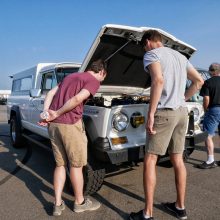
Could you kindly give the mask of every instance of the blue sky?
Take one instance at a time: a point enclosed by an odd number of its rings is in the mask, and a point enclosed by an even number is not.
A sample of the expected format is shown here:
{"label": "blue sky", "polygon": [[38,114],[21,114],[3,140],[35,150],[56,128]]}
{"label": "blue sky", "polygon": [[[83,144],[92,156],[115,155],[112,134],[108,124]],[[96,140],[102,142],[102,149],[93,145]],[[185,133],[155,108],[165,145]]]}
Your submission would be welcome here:
{"label": "blue sky", "polygon": [[178,38],[195,47],[197,51],[191,59],[192,64],[197,67],[208,68],[211,62],[220,62],[220,45],[219,41],[220,37],[220,1],[217,0],[144,0],[59,0],[1,0],[0,5],[1,9],[0,18],[0,89],[11,89],[11,80],[8,76],[33,66],[40,62],[69,62],[73,61],[82,62],[95,37],[102,25],[110,23],[133,26],[141,26],[156,27],[164,30],[172,34]]}

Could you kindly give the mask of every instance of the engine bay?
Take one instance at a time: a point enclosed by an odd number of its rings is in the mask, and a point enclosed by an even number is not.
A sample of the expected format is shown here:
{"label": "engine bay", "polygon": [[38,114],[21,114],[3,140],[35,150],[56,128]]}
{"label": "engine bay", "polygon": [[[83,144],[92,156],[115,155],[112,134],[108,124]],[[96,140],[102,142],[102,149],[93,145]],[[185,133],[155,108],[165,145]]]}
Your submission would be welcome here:
{"label": "engine bay", "polygon": [[117,95],[119,96],[111,95],[101,95],[101,96],[90,98],[86,103],[86,105],[95,106],[105,107],[109,107],[121,105],[125,105],[140,104],[148,104],[149,102],[150,97],[149,96],[131,95]]}

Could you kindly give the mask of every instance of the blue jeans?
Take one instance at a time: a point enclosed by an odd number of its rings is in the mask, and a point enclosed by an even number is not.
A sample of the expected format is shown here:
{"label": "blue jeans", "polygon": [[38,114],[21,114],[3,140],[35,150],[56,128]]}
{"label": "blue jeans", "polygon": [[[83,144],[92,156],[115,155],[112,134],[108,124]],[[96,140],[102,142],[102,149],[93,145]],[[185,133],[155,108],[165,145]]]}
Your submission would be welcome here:
{"label": "blue jeans", "polygon": [[204,131],[207,131],[208,135],[214,136],[215,134],[215,132],[220,122],[220,107],[213,107],[209,109],[208,110],[205,114],[203,123],[203,127]]}

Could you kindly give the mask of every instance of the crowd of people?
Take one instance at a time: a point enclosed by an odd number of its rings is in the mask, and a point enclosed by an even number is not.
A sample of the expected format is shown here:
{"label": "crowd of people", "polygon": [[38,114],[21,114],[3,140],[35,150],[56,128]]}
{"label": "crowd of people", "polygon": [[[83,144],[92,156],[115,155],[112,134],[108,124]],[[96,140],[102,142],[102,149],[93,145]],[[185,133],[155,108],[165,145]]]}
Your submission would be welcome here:
{"label": "crowd of people", "polygon": [[[156,185],[156,164],[158,156],[163,155],[168,151],[174,169],[177,199],[163,204],[165,208],[173,212],[180,219],[187,219],[187,214],[185,206],[186,176],[186,169],[184,164],[182,155],[184,150],[185,140],[185,133],[187,126],[188,114],[186,106],[186,101],[201,89],[200,93],[204,98],[203,104],[205,112],[204,125],[204,129],[208,134],[207,138],[205,142],[207,148],[208,156],[208,160],[198,167],[204,169],[217,167],[217,164],[214,160],[214,145],[212,139],[220,122],[220,64],[214,62],[209,68],[212,78],[204,82],[201,76],[185,56],[175,50],[164,46],[162,42],[162,36],[157,30],[148,30],[142,37],[141,44],[145,53],[143,59],[144,69],[151,78],[151,88],[149,109],[147,117],[146,128],[147,140],[144,161],[144,185],[145,205],[143,209],[137,212],[130,213],[129,220],[153,220],[153,209],[154,193]],[[95,210],[100,207],[100,203],[84,197],[83,192],[83,176],[82,169],[87,163],[87,139],[82,118],[83,109],[85,101],[96,93],[101,83],[105,78],[107,74],[107,65],[103,60],[99,59],[92,63],[86,72],[78,74],[70,74],[59,84],[47,94],[44,104],[44,110],[40,115],[42,120],[38,123],[43,126],[48,126],[48,129],[56,164],[54,172],[54,184],[55,198],[53,210],[53,216],[59,216],[65,208],[65,204],[62,198],[62,193],[66,177],[65,168],[68,162],[70,165],[70,177],[74,192],[75,198],[73,209],[74,212],[81,212],[89,210]],[[192,81],[190,87],[186,90],[183,82],[188,79]]]}

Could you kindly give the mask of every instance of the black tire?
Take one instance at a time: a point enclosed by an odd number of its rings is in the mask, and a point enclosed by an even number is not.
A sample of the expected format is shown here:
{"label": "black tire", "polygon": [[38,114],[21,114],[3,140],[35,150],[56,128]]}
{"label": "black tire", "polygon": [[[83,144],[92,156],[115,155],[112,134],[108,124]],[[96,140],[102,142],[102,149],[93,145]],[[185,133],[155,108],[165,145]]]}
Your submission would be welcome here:
{"label": "black tire", "polygon": [[183,159],[185,162],[188,161],[188,160],[190,156],[193,152],[194,151],[194,147],[186,147],[183,153]]}
{"label": "black tire", "polygon": [[100,164],[97,162],[90,160],[89,160],[88,164],[84,168],[83,172],[84,176],[84,193],[85,195],[89,195],[93,194],[98,191],[101,187],[103,183],[105,176],[105,168]]}
{"label": "black tire", "polygon": [[[105,176],[105,168],[102,168],[98,163],[94,162],[88,162],[86,166],[83,168],[84,184],[84,195],[91,195],[97,192],[101,187],[103,183]],[[68,176],[66,180],[66,188],[68,192],[73,193],[72,185],[70,180],[69,171],[69,167],[67,167],[67,176]]]}
{"label": "black tire", "polygon": [[18,120],[16,116],[15,114],[14,117],[13,115],[10,121],[10,134],[12,145],[15,148],[20,148],[24,146],[25,140],[23,136],[22,135],[22,129]]}

